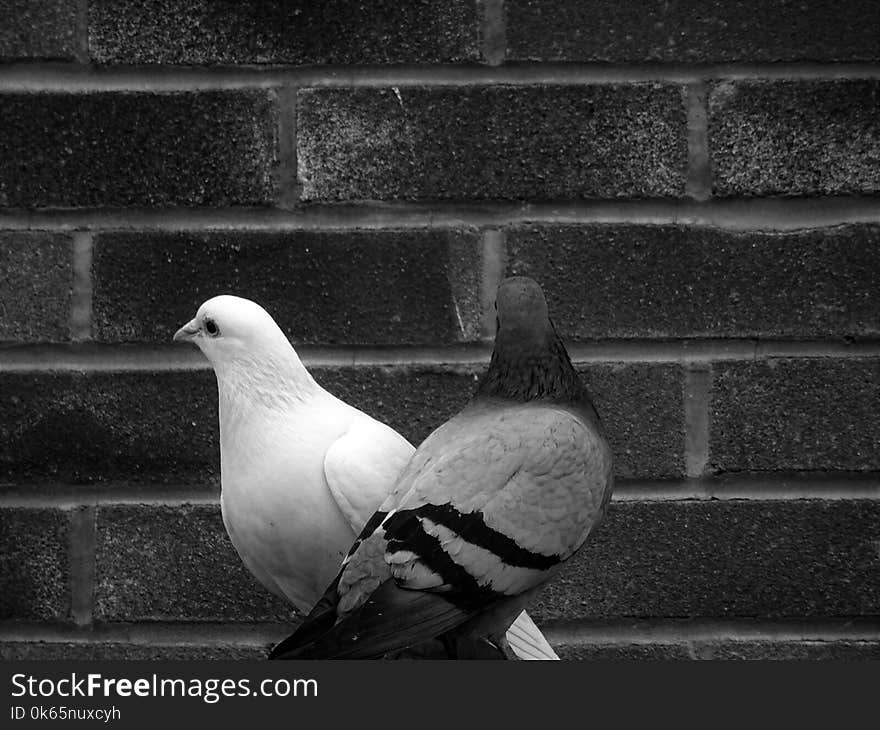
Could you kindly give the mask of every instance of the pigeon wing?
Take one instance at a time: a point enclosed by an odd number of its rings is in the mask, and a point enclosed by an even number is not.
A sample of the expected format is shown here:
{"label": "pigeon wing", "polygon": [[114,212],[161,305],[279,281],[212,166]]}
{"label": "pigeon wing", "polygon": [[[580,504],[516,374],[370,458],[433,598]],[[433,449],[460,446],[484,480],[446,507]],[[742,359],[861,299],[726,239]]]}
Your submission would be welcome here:
{"label": "pigeon wing", "polygon": [[[385,519],[389,560],[395,580],[401,587],[438,589],[446,583],[430,566],[447,558],[481,586],[502,595],[517,595],[543,582],[580,547],[604,515],[611,488],[611,456],[606,443],[591,423],[566,407],[528,404],[485,412],[469,419],[467,410],[442,429],[452,433],[451,443],[441,444],[429,469],[420,470],[395,513]],[[427,544],[409,557],[406,546],[423,533],[431,538],[429,553]],[[449,590],[467,586],[460,579],[447,586]]]}
{"label": "pigeon wing", "polygon": [[566,408],[527,405],[474,414],[467,410],[433,433],[411,460],[398,486],[409,486],[400,503],[356,549],[333,584],[301,629],[275,650],[273,656],[353,658],[375,656],[437,636],[501,605],[514,602],[544,582],[574,553],[602,517],[610,485],[610,455],[603,439],[584,421]]}
{"label": "pigeon wing", "polygon": [[356,534],[360,533],[363,527],[384,502],[415,449],[408,441],[392,429],[372,419],[366,417],[355,421],[349,429],[327,449],[324,460],[324,475],[333,498]]}
{"label": "pigeon wing", "polygon": [[[387,487],[384,481],[394,469],[398,469],[395,480],[415,449],[394,431],[391,435],[377,433],[375,428],[360,428],[351,430],[331,446],[325,458],[325,476],[332,495],[356,533],[372,517],[373,521],[351,548],[349,557],[357,550],[361,539],[368,538],[392,509],[397,508],[402,496],[400,487],[392,491],[378,504],[376,500],[382,497]],[[507,638],[515,653],[522,659],[559,659],[553,649],[526,612],[522,612],[509,629]],[[379,461],[375,455],[383,455],[388,457]]]}

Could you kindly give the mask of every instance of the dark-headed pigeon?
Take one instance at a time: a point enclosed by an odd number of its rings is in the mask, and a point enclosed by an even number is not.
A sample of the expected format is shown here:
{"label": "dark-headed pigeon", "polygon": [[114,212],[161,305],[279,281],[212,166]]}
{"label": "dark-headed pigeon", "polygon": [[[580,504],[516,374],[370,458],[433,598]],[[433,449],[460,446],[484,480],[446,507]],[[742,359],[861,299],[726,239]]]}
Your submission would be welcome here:
{"label": "dark-headed pigeon", "polygon": [[603,519],[612,491],[612,456],[594,407],[551,322],[542,289],[530,278],[518,277],[503,280],[496,299],[498,326],[491,363],[468,406],[426,438],[404,469],[384,506],[371,518],[350,551],[342,569],[302,626],[272,651],[272,658],[375,658],[438,637],[454,657],[460,648],[484,639],[509,657],[505,634],[530,597],[576,553]]}

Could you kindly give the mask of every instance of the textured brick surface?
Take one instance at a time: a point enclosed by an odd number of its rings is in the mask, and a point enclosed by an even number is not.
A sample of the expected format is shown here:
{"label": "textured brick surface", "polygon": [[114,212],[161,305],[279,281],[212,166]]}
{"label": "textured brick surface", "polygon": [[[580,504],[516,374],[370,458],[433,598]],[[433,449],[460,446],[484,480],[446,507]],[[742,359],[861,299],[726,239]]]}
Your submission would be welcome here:
{"label": "textured brick surface", "polygon": [[189,506],[171,507],[123,506],[99,509],[96,536],[95,619],[103,621],[117,621],[165,619],[254,621],[272,619],[283,620],[289,616],[287,605],[260,586],[243,565],[230,542],[222,522],[219,506]]}
{"label": "textured brick surface", "polygon": [[146,660],[261,660],[267,657],[271,647],[245,647],[226,644],[193,644],[171,645],[164,644],[148,645],[118,642],[95,643],[51,642],[0,642],[0,660],[79,660],[83,661]]}
{"label": "textured brick surface", "polygon": [[197,234],[125,233],[101,235],[95,241],[93,264],[94,284],[93,307],[96,339],[106,341],[169,341],[175,330],[192,316],[203,301],[219,293],[241,294],[262,303],[295,343],[428,344],[479,339],[480,259],[479,237],[475,231],[437,231],[247,233],[243,232]]}
{"label": "textured brick surface", "polygon": [[[680,660],[694,658],[701,659],[794,659],[873,660],[880,658],[880,641],[802,641],[794,642],[760,641],[752,642],[728,641],[713,643],[697,643],[692,657],[686,644],[666,643],[624,644],[561,644],[554,646],[562,660]],[[0,642],[0,660],[81,660],[94,661],[117,660],[263,660],[272,646],[239,646],[222,643],[174,645],[170,644],[143,645],[118,642],[93,643],[52,642]]]}
{"label": "textured brick surface", "polygon": [[3,20],[0,26],[0,60],[13,59],[72,59],[76,51],[76,30],[77,0],[0,0],[0,16]]}
{"label": "textured brick surface", "polygon": [[69,236],[40,232],[0,232],[0,340],[25,341],[61,341],[69,339],[69,329],[72,276],[72,244]]}
{"label": "textured brick surface", "polygon": [[337,396],[397,430],[415,445],[421,443],[430,433],[462,408],[472,395],[480,369],[382,367],[342,368],[317,367],[313,371],[315,378],[321,385]]}
{"label": "textured brick surface", "polygon": [[[45,478],[76,483],[114,480],[215,485],[219,483],[219,441],[217,427],[216,382],[212,371],[189,372],[29,373],[0,373],[0,479],[34,482]],[[472,373],[394,368],[314,368],[315,377],[332,392],[399,430],[416,444],[466,403],[476,382]]]}
{"label": "textured brick surface", "polygon": [[831,81],[771,82],[730,82],[714,85],[709,98],[709,154],[714,173],[714,192],[723,196],[868,194],[880,190],[880,99],[878,95],[880,84],[877,80],[835,80]]}
{"label": "textured brick surface", "polygon": [[525,87],[354,89],[307,89],[298,94],[297,126],[299,175],[305,200],[411,199],[560,199],[682,196],[687,154],[683,92],[678,86],[638,84],[577,87]]}
{"label": "textured brick surface", "polygon": [[620,478],[677,477],[684,473],[684,459],[683,372],[678,365],[615,364],[580,366],[579,370],[600,414],[613,450],[615,475]]}
{"label": "textured brick surface", "polygon": [[89,45],[92,58],[102,63],[125,64],[332,64],[378,64],[452,62],[479,59],[476,3],[465,0],[413,0],[403,3],[392,0],[370,0],[354,3],[343,0],[325,0],[319,3],[302,0],[273,0],[257,2],[218,2],[211,0],[99,0],[89,4]]}
{"label": "textured brick surface", "polygon": [[840,502],[795,501],[791,502],[746,502],[612,503],[606,521],[578,555],[538,597],[529,611],[538,619],[618,619],[624,617],[838,617],[878,614],[880,610],[880,583],[875,579],[880,566],[877,538],[880,531],[880,503],[868,501]]}
{"label": "textured brick surface", "polygon": [[68,525],[66,514],[55,509],[3,508],[0,512],[0,619],[67,620],[70,606],[67,535]]}
{"label": "textured brick surface", "polygon": [[876,295],[880,258],[880,226],[860,225],[784,233],[730,232],[717,229],[668,226],[595,225],[591,226],[527,226],[507,231],[508,273],[528,275],[542,283],[550,302],[552,318],[564,337],[575,339],[627,337],[752,337],[875,336],[880,333],[880,304]]}
{"label": "textured brick surface", "polygon": [[[615,472],[618,477],[660,477],[681,475],[683,466],[682,373],[676,365],[592,365],[580,369],[606,427],[615,456]],[[429,433],[462,408],[470,397],[482,368],[458,370],[448,369],[430,369],[376,368],[341,369],[317,368],[314,375],[328,390],[398,430],[414,444],[419,444]]]}
{"label": "textured brick surface", "polygon": [[0,373],[0,479],[34,481],[48,478],[74,482],[114,480],[189,482],[209,484],[218,482],[219,452],[216,430],[216,387],[213,372],[200,372]]}
{"label": "textured brick surface", "polygon": [[[112,481],[186,483],[202,486],[217,485],[219,466],[215,378],[210,371],[152,373],[140,371],[78,373],[7,373],[0,375],[0,479],[32,482],[47,479],[74,482]],[[673,476],[682,474],[682,374],[676,365],[595,365],[582,370],[603,418],[615,453],[617,476]],[[331,392],[395,428],[416,444],[467,403],[483,368],[381,367],[334,368],[314,367],[315,378]]]}
{"label": "textured brick surface", "polygon": [[726,641],[699,643],[696,648],[697,658],[732,660],[740,659],[751,660],[875,660],[880,659],[880,641],[858,641],[837,640],[833,641]]}
{"label": "textured brick surface", "polygon": [[650,660],[654,661],[690,659],[687,644],[664,643],[602,644],[584,643],[582,644],[561,644],[553,646],[561,660],[586,660],[590,661],[605,660]]}
{"label": "textured brick surface", "polygon": [[876,408],[880,398],[880,361],[873,359],[846,360],[824,359],[797,360],[781,359],[768,361],[718,363],[714,364],[710,409],[710,467],[718,471],[829,470],[880,470],[880,411]]}
{"label": "textured brick surface", "polygon": [[508,0],[505,4],[507,21],[508,59],[562,61],[766,62],[811,60],[824,61],[864,61],[880,59],[880,6],[873,0],[846,1],[812,0],[807,3],[794,0],[637,0]]}
{"label": "textured brick surface", "polygon": [[243,205],[269,203],[274,195],[272,169],[275,162],[276,113],[271,93],[260,91],[179,93],[8,94],[0,107],[0,206],[19,207]]}

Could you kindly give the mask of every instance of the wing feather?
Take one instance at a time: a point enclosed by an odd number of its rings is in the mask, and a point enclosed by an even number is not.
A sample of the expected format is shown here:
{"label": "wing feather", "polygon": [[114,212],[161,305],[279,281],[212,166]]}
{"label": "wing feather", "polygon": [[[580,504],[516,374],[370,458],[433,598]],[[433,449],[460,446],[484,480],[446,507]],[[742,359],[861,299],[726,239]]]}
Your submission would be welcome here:
{"label": "wing feather", "polygon": [[328,448],[324,460],[324,473],[327,484],[336,503],[356,534],[360,533],[363,526],[385,501],[390,491],[415,450],[411,444],[392,429],[368,417],[355,421],[351,428]]}
{"label": "wing feather", "polygon": [[610,453],[595,429],[564,408],[527,406],[475,413],[466,410],[429,436],[405,469],[395,489],[397,507],[390,509],[370,535],[362,534],[334,584],[301,629],[280,646],[283,658],[325,657],[346,658],[377,656],[431,639],[483,614],[503,613],[500,608],[537,589],[577,550],[603,515],[610,486]]}
{"label": "wing feather", "polygon": [[[471,421],[472,428],[457,443],[455,439],[443,443],[431,471],[421,470],[399,505],[396,520],[406,513],[440,543],[444,554],[465,571],[478,585],[506,595],[515,595],[549,578],[584,542],[591,531],[603,518],[611,485],[611,455],[606,443],[591,425],[564,408],[524,406],[493,413]],[[405,537],[389,543],[389,550],[406,547]],[[418,553],[429,564],[432,555]]]}

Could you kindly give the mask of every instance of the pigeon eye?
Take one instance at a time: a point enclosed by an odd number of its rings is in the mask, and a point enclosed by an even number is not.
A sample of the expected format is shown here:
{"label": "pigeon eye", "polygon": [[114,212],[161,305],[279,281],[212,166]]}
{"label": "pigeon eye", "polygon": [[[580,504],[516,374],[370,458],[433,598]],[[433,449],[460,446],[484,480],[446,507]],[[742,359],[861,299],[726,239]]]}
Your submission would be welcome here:
{"label": "pigeon eye", "polygon": [[216,323],[213,319],[205,319],[205,330],[210,336],[215,337],[219,335],[219,329]]}

